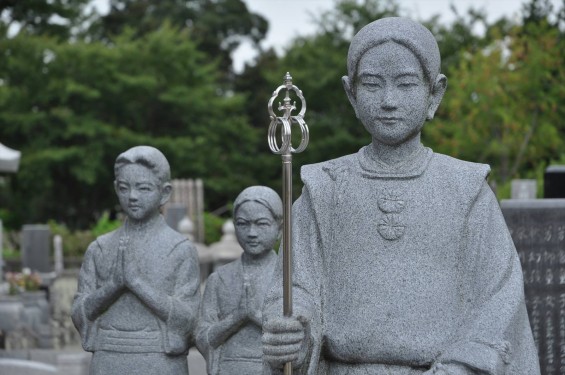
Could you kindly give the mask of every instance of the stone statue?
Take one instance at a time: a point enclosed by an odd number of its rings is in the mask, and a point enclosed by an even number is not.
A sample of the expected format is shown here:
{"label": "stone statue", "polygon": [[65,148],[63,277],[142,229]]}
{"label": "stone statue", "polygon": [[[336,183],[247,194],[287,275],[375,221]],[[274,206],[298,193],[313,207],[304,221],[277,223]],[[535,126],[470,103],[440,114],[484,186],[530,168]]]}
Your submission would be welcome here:
{"label": "stone statue", "polygon": [[254,186],[246,189],[238,196],[234,204],[234,219],[237,238],[244,251],[240,258],[217,269],[208,279],[202,302],[200,320],[197,331],[197,347],[207,360],[209,375],[225,374],[261,374],[263,366],[261,341],[262,329],[262,308],[264,296],[270,285],[277,258],[273,248],[280,236],[282,221],[282,203],[277,193],[268,187]]}
{"label": "stone statue", "polygon": [[265,300],[263,330],[264,356],[275,374],[285,362],[292,362],[297,374],[366,375],[401,375],[539,374],[539,364],[525,307],[521,266],[496,198],[486,181],[490,166],[467,162],[436,153],[421,144],[420,135],[425,121],[432,119],[446,89],[447,79],[440,71],[439,48],[433,36],[424,26],[404,18],[384,18],[371,23],[359,31],[351,42],[347,59],[348,76],[342,78],[346,93],[358,117],[372,137],[372,143],[355,154],[302,168],[303,193],[293,206],[293,317],[282,317],[281,261],[277,263],[276,281]]}
{"label": "stone statue", "polygon": [[123,226],[112,232],[98,237],[87,249],[79,276],[78,290],[72,308],[72,319],[80,333],[84,350],[93,352],[90,374],[188,374],[187,353],[193,341],[193,333],[197,320],[200,300],[199,287],[199,264],[196,250],[186,237],[169,228],[159,210],[167,201],[171,193],[170,168],[165,156],[157,149],[145,145],[132,148],[118,156],[114,166],[115,174],[114,186],[121,206],[127,218]]}

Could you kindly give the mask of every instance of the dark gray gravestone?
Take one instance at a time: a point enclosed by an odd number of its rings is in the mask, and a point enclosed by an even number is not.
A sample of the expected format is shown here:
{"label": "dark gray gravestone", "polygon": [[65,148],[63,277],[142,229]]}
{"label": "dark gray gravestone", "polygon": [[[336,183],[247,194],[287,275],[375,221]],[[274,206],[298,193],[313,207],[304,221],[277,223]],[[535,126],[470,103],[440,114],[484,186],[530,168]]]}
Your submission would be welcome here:
{"label": "dark gray gravestone", "polygon": [[544,198],[565,198],[565,165],[556,165],[547,167],[544,176]]}
{"label": "dark gray gravestone", "polygon": [[164,215],[166,223],[173,229],[178,232],[178,225],[183,218],[187,215],[187,206],[182,203],[173,203],[166,206]]}
{"label": "dark gray gravestone", "polygon": [[48,225],[24,225],[22,229],[21,239],[22,255],[22,267],[30,268],[32,271],[47,272],[52,272],[52,266],[49,258],[50,252],[50,231]]}
{"label": "dark gray gravestone", "polygon": [[540,359],[541,373],[554,375],[565,374],[565,199],[540,199],[538,200],[506,200],[501,203],[502,211],[516,247],[523,267],[526,301],[530,322]]}

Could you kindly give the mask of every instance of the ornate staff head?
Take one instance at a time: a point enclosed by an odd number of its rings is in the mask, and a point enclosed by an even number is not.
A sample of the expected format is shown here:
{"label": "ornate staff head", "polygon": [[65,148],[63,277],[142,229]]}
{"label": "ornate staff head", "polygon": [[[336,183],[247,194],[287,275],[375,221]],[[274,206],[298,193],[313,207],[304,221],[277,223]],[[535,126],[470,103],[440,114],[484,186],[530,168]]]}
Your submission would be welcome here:
{"label": "ornate staff head", "polygon": [[[284,77],[283,84],[274,91],[268,103],[268,109],[271,121],[269,126],[268,139],[269,147],[273,153],[283,155],[289,155],[292,153],[299,153],[305,150],[308,144],[309,138],[309,129],[303,118],[306,111],[306,102],[300,89],[292,83],[292,78],[288,72]],[[301,141],[299,145],[296,149],[292,147],[291,134],[291,126],[295,124],[299,125],[301,133]],[[283,104],[279,103],[277,110],[282,112],[282,116],[277,116],[273,109],[273,103],[282,89],[286,90],[285,96],[283,100]],[[291,113],[296,110],[296,102],[291,103],[290,95],[290,91],[294,91],[301,102],[301,110],[296,116]],[[282,144],[279,146],[277,139],[277,132],[279,124],[282,126],[281,131]]]}

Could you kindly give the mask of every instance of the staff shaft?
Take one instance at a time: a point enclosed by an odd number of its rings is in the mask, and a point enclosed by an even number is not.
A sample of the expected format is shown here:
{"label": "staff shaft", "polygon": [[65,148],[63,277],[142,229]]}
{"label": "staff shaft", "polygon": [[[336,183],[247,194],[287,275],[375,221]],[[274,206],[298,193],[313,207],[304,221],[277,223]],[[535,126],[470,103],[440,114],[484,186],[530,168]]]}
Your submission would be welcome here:
{"label": "staff shaft", "polygon": [[[292,316],[292,233],[291,229],[292,225],[292,154],[282,154],[283,184],[283,314],[288,317]],[[284,375],[292,375],[292,364],[289,362],[284,365]]]}

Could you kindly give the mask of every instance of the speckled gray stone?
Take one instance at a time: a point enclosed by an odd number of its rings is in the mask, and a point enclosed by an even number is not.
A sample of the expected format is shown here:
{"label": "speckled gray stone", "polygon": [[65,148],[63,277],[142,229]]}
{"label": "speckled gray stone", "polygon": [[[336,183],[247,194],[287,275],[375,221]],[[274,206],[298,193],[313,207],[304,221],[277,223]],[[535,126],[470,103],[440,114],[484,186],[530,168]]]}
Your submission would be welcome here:
{"label": "speckled gray stone", "polygon": [[426,120],[432,119],[446,89],[447,79],[440,71],[439,49],[432,34],[421,25],[404,18],[385,18],[369,24],[354,37],[348,55],[348,76],[343,78],[344,88],[357,116],[372,136],[372,143],[355,154],[302,168],[303,193],[293,206],[293,280],[294,314],[289,318],[282,317],[282,261],[278,260],[275,284],[265,300],[263,330],[264,353],[273,373],[279,373],[284,362],[292,361],[297,374],[361,375],[432,374],[439,375],[502,374],[539,375],[539,366],[525,307],[521,266],[495,196],[486,182],[489,166],[459,160],[436,153],[421,144],[420,134]]}
{"label": "speckled gray stone", "polygon": [[265,292],[269,289],[277,257],[272,248],[280,236],[282,220],[282,202],[276,192],[265,186],[254,186],[246,189],[239,195],[234,203],[234,220],[237,239],[244,251],[240,258],[217,269],[208,279],[202,303],[200,320],[197,331],[197,347],[207,360],[208,374],[217,375],[261,374],[263,366],[261,341],[262,329],[262,308]]}
{"label": "speckled gray stone", "polygon": [[167,201],[171,193],[169,164],[163,154],[153,147],[139,146],[130,149],[118,156],[115,165],[115,190],[127,219],[121,228],[97,238],[87,249],[79,276],[78,291],[72,306],[72,319],[82,338],[83,349],[94,352],[90,369],[90,374],[188,374],[187,353],[193,342],[193,333],[197,320],[200,300],[199,287],[199,264],[196,250],[187,238],[169,227],[160,213],[160,209]]}

